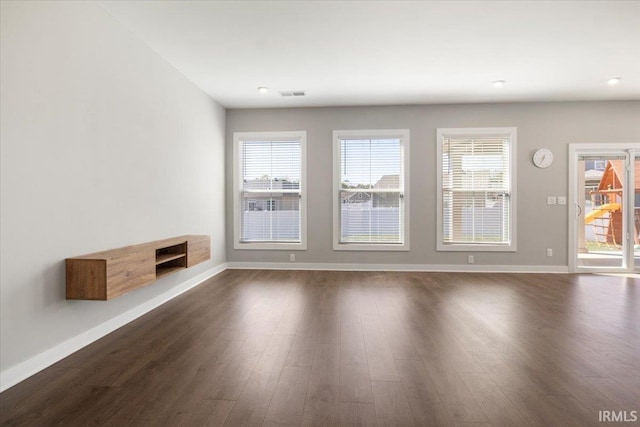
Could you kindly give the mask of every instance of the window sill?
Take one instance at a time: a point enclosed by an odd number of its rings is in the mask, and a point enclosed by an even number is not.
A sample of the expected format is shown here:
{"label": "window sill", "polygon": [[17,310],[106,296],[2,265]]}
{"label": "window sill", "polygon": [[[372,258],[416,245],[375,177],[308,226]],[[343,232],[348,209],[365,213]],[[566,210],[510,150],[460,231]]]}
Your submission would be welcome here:
{"label": "window sill", "polygon": [[508,245],[493,245],[471,244],[450,244],[446,245],[442,244],[437,244],[437,252],[517,252],[515,244]]}
{"label": "window sill", "polygon": [[306,242],[298,243],[277,243],[273,242],[257,243],[249,243],[235,242],[234,249],[239,250],[287,250],[291,251],[300,250],[307,250]]}
{"label": "window sill", "polygon": [[334,251],[386,251],[390,252],[401,251],[410,251],[409,243],[399,244],[367,244],[345,243],[334,243],[333,248]]}

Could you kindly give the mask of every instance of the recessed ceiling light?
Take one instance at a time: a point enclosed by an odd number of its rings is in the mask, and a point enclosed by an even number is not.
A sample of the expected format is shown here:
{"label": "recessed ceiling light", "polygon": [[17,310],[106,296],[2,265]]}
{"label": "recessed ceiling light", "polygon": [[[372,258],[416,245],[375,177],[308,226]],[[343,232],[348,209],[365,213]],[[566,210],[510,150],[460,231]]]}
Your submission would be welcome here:
{"label": "recessed ceiling light", "polygon": [[492,85],[495,87],[501,87],[505,85],[505,80],[497,80],[492,83]]}
{"label": "recessed ceiling light", "polygon": [[266,87],[258,87],[257,91],[258,90],[261,94],[264,94],[268,92],[268,88]]}
{"label": "recessed ceiling light", "polygon": [[619,83],[621,79],[620,77],[614,77],[610,79],[606,82],[610,85],[615,85]]}

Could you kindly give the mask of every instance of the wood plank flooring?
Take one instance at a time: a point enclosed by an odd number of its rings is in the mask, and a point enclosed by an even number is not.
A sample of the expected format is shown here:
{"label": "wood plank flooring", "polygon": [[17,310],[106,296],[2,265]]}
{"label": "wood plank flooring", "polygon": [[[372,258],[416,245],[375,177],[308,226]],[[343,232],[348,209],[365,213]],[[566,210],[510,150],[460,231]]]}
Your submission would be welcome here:
{"label": "wood plank flooring", "polygon": [[0,394],[0,425],[135,426],[371,426],[597,426],[622,424],[599,422],[599,411],[637,411],[640,419],[640,280],[632,278],[588,275],[347,272],[228,270],[23,382]]}

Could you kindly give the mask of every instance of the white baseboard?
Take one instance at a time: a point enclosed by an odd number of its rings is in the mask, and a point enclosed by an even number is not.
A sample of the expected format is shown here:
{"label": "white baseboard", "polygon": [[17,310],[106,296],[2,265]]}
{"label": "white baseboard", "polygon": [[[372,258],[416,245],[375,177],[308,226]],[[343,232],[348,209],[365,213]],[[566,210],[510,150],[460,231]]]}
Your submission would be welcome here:
{"label": "white baseboard", "polygon": [[145,314],[172,299],[227,269],[227,264],[223,263],[192,278],[174,287],[170,290],[95,327],[29,359],[0,373],[0,392],[13,386],[86,346]]}
{"label": "white baseboard", "polygon": [[227,262],[227,269],[256,269],[279,270],[319,270],[342,271],[386,271],[409,272],[482,272],[505,273],[569,273],[568,266],[511,265],[479,265],[475,264],[467,265],[405,264],[359,264],[337,263],[300,263],[294,262],[286,263],[258,262]]}

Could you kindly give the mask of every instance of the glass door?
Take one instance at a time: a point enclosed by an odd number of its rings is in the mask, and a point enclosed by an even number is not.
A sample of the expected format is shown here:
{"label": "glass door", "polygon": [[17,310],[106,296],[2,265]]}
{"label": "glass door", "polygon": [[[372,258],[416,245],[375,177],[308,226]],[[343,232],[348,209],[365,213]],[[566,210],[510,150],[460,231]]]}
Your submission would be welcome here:
{"label": "glass door", "polygon": [[584,271],[601,272],[630,272],[640,268],[640,149],[640,144],[627,144],[625,148],[609,144],[603,145],[572,144],[570,148],[571,159],[570,170],[570,184],[572,205],[569,210],[570,218],[570,270],[574,272]]}
{"label": "glass door", "polygon": [[634,271],[640,271],[640,151],[638,151],[633,153],[633,180],[634,186],[633,197],[633,214],[632,239],[633,245],[633,263]]}

